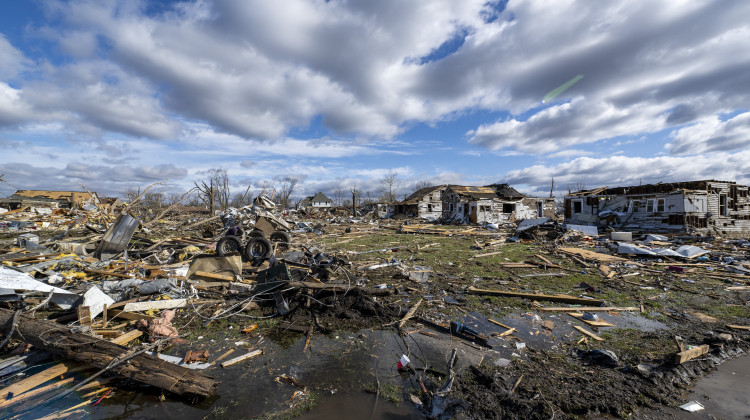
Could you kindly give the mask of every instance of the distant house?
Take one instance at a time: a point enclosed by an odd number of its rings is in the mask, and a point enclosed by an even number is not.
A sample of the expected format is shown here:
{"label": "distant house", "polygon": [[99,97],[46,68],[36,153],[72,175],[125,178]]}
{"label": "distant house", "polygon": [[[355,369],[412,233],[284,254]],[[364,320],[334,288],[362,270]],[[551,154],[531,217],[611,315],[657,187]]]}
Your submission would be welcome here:
{"label": "distant house", "polygon": [[443,211],[442,192],[448,187],[445,185],[438,185],[419,189],[406,198],[402,201],[394,203],[392,213],[394,217],[401,215],[408,217],[415,217],[430,220],[436,220],[442,217]]}
{"label": "distant house", "polygon": [[605,187],[571,193],[564,197],[566,223],[585,225],[597,225],[601,227],[611,227],[617,230],[661,233],[678,232],[692,232],[700,234],[714,234],[729,237],[747,237],[750,233],[750,187],[738,185],[734,182],[710,180],[652,184],[611,188]]}
{"label": "distant house", "polygon": [[321,192],[319,192],[313,196],[306,197],[300,202],[299,206],[302,207],[325,208],[333,207],[333,201]]}
{"label": "distant house", "polygon": [[91,204],[99,204],[101,201],[96,193],[69,191],[22,190],[18,190],[13,194],[6,198],[0,200],[0,204],[10,210],[28,206],[66,208],[81,208],[86,205]]}
{"label": "distant house", "polygon": [[528,197],[506,184],[494,184],[482,187],[449,185],[442,193],[443,209],[443,220],[458,221],[465,223],[488,223],[511,222],[522,219],[554,216],[554,198],[546,198]]}

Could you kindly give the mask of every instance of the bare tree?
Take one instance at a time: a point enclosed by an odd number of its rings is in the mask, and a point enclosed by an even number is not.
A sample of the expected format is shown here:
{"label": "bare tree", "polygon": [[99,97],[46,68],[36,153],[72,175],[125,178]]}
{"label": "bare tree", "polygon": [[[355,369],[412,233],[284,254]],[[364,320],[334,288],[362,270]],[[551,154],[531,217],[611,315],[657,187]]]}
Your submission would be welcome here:
{"label": "bare tree", "polygon": [[571,193],[585,190],[587,188],[586,187],[585,183],[579,182],[577,183],[570,183],[567,185],[568,193]]}
{"label": "bare tree", "polygon": [[210,169],[208,172],[209,178],[194,183],[197,190],[198,190],[200,199],[208,206],[212,216],[217,208],[224,210],[228,207],[230,194],[229,187],[229,180],[227,171],[223,169]]}
{"label": "bare tree", "polygon": [[230,199],[230,207],[243,207],[251,204],[253,197],[249,194],[251,186],[248,186],[244,193],[238,192],[232,195]]}
{"label": "bare tree", "polygon": [[343,201],[344,197],[344,191],[339,186],[334,192],[334,204],[335,206],[339,206],[343,205],[342,199]]}
{"label": "bare tree", "polygon": [[428,188],[434,186],[434,184],[428,180],[417,181],[414,187],[414,192],[424,188]]}
{"label": "bare tree", "polygon": [[390,203],[396,201],[396,196],[394,192],[397,186],[398,182],[398,174],[389,169],[388,173],[381,178],[381,195],[380,200],[386,203]]}
{"label": "bare tree", "polygon": [[358,195],[357,194],[356,183],[350,190],[350,191],[352,195],[352,217],[356,217],[356,212]]}
{"label": "bare tree", "polygon": [[286,176],[280,179],[278,186],[278,191],[276,197],[276,201],[280,206],[282,210],[287,208],[290,203],[290,198],[299,180],[297,178],[290,176]]}

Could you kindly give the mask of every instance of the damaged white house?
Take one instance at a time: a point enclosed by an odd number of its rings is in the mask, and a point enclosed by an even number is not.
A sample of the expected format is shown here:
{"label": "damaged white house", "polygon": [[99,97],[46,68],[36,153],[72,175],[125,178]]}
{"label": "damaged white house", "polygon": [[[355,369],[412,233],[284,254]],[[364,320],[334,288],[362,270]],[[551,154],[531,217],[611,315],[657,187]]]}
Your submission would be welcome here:
{"label": "damaged white house", "polygon": [[490,223],[513,222],[517,220],[544,217],[553,217],[555,212],[554,198],[546,198],[528,197],[506,184],[494,184],[482,187],[450,185],[442,192],[443,210],[443,220],[476,223]]}
{"label": "damaged white house", "polygon": [[596,225],[602,228],[611,227],[616,230],[630,231],[711,234],[729,237],[750,237],[750,199],[748,195],[749,187],[726,181],[703,180],[697,181],[653,184],[611,188],[605,187],[571,193],[564,197],[566,223],[582,225]]}
{"label": "damaged white house", "polygon": [[443,214],[443,209],[442,192],[448,187],[445,185],[434,186],[422,188],[416,191],[402,201],[394,203],[390,212],[391,217],[396,217],[400,216],[407,217],[414,217],[433,221],[441,218]]}

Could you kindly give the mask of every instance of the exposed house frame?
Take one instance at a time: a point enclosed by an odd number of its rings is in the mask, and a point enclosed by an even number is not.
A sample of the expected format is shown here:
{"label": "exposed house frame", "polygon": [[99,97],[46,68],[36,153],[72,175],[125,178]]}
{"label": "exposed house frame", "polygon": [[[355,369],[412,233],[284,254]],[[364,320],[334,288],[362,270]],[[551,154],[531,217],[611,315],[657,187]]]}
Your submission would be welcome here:
{"label": "exposed house frame", "polygon": [[416,191],[402,201],[393,203],[390,213],[391,217],[396,217],[400,216],[407,217],[415,217],[433,221],[441,218],[443,214],[443,209],[442,192],[448,187],[445,185],[440,185],[423,188]]}
{"label": "exposed house frame", "polygon": [[596,225],[627,231],[662,232],[712,234],[729,237],[747,237],[750,233],[750,199],[748,195],[749,187],[740,185],[730,181],[702,180],[696,181],[652,184],[636,186],[611,188],[606,187],[572,193],[565,196],[565,223]]}
{"label": "exposed house frame", "polygon": [[482,187],[449,185],[442,193],[443,207],[443,219],[447,221],[458,221],[464,223],[490,223],[513,222],[517,220],[541,217],[554,217],[554,198],[544,198],[528,197],[522,194],[507,184],[494,184]]}
{"label": "exposed house frame", "polygon": [[96,192],[60,191],[32,190],[18,190],[7,198],[0,200],[0,204],[11,210],[22,207],[28,206],[47,207],[70,208],[80,208],[88,204],[99,204],[102,202]]}

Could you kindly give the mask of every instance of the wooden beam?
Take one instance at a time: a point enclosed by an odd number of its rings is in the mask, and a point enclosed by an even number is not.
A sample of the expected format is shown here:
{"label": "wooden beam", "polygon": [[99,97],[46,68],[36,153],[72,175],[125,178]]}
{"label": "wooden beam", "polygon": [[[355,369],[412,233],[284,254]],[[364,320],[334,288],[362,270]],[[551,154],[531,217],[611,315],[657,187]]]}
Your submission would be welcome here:
{"label": "wooden beam", "polygon": [[597,335],[592,332],[587,330],[584,328],[577,325],[572,327],[574,327],[574,328],[585,335],[598,341],[606,341],[601,337]]}
{"label": "wooden beam", "polygon": [[117,277],[121,278],[130,279],[135,278],[133,277],[135,276],[118,273],[112,272],[114,271],[97,270],[85,268],[84,267],[83,271],[88,273],[102,275]]}
{"label": "wooden beam", "polygon": [[676,353],[674,359],[675,363],[680,364],[700,356],[707,354],[709,350],[709,345],[700,345],[687,350]]}
{"label": "wooden beam", "polygon": [[221,367],[223,368],[240,362],[248,359],[256,357],[262,354],[262,350],[255,350],[241,356],[231,359],[225,362],[221,363]]}
{"label": "wooden beam", "polygon": [[604,304],[604,301],[593,299],[587,299],[566,295],[548,295],[525,293],[505,291],[485,289],[482,289],[471,286],[468,290],[472,294],[523,298],[530,299],[556,302],[587,305],[600,305]]}
{"label": "wooden beam", "polygon": [[132,330],[128,332],[121,335],[110,340],[110,342],[120,345],[124,345],[133,340],[143,335],[143,332],[139,330]]}
{"label": "wooden beam", "polygon": [[108,309],[107,312],[110,319],[110,323],[115,318],[120,318],[130,320],[138,320],[143,319],[149,321],[158,318],[158,317],[138,313],[128,312],[116,309]]}
{"label": "wooden beam", "polygon": [[731,329],[737,330],[750,331],[750,326],[736,325],[728,324],[727,327]]}
{"label": "wooden beam", "polygon": [[595,307],[588,306],[584,307],[541,307],[537,309],[544,312],[557,312],[580,311],[585,311],[589,312],[596,311],[602,312],[607,311],[638,311],[641,309],[637,307]]}
{"label": "wooden beam", "polygon": [[0,400],[8,398],[13,398],[44,383],[65,373],[78,371],[86,369],[88,368],[71,363],[59,363],[44,370],[15,383],[0,390]]}
{"label": "wooden beam", "polygon": [[596,327],[614,327],[615,325],[606,321],[601,321],[603,320],[596,321],[583,319],[583,314],[579,313],[576,313],[570,312],[567,314],[589,325]]}
{"label": "wooden beam", "polygon": [[211,279],[216,280],[232,282],[235,281],[235,277],[233,276],[218,274],[202,271],[195,271],[194,276],[202,277]]}

